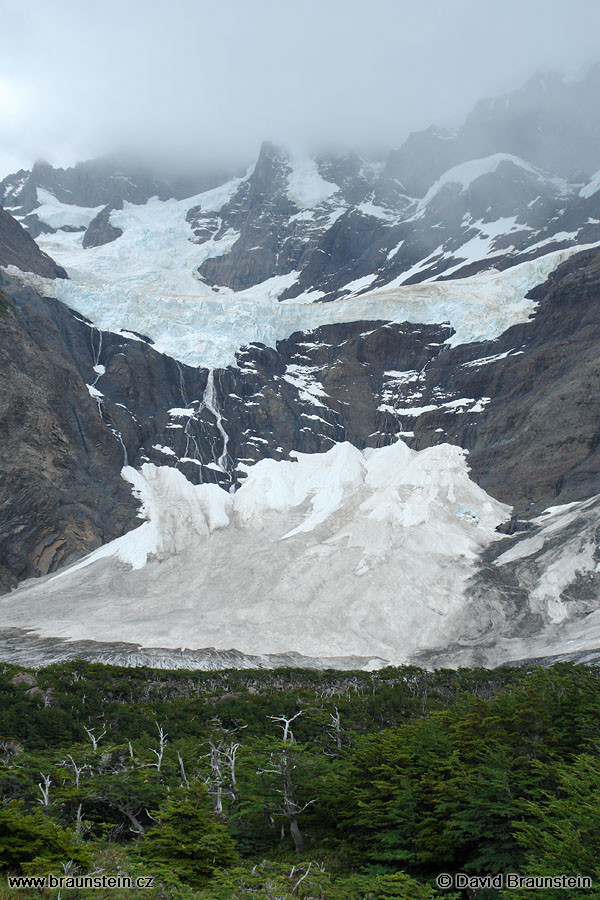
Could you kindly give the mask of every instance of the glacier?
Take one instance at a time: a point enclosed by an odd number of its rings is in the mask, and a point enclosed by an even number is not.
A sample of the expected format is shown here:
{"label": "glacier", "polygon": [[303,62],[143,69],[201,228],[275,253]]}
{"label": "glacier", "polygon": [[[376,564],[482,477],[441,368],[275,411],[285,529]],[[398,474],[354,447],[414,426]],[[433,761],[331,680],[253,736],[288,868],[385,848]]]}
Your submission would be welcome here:
{"label": "glacier", "polygon": [[248,477],[234,495],[215,485],[193,485],[176,469],[145,464],[139,472],[127,466],[122,472],[142,502],[143,524],[55,575],[26,583],[0,600],[3,627],[25,627],[47,636],[106,642],[129,641],[150,647],[235,649],[246,654],[295,652],[312,656],[363,656],[404,663],[420,649],[444,645],[452,631],[452,622],[467,602],[465,588],[481,549],[499,538],[495,526],[511,517],[509,508],[490,497],[469,478],[465,450],[445,444],[416,452],[401,441],[383,448],[361,451],[348,443],[335,444],[326,454],[295,454],[295,461],[262,460],[252,467],[241,466]]}
{"label": "glacier", "polygon": [[[220,238],[196,243],[186,214],[196,205],[216,213],[235,191],[241,180],[237,179],[213,190],[181,201],[153,198],[143,205],[123,203],[123,209],[111,212],[111,223],[124,231],[115,242],[83,250],[81,233],[61,231],[37,237],[39,246],[69,271],[70,280],[54,281],[18,272],[44,295],[54,297],[90,319],[98,329],[116,332],[138,332],[152,338],[156,349],[188,365],[218,368],[236,364],[235,355],[241,347],[257,341],[270,347],[297,331],[310,331],[323,325],[364,320],[429,324],[449,323],[455,331],[449,345],[493,339],[511,326],[528,320],[537,306],[525,296],[564,260],[589,245],[581,245],[555,251],[500,272],[494,269],[456,281],[430,281],[415,285],[395,284],[364,292],[351,297],[318,304],[318,291],[280,302],[279,297],[299,277],[297,272],[276,276],[243,291],[211,287],[201,280],[196,269],[208,258],[227,253],[239,236],[231,229]],[[358,287],[355,280],[347,285],[351,292]],[[400,280],[404,282],[411,273],[404,273]]]}
{"label": "glacier", "polygon": [[[285,664],[320,659],[320,665],[377,667],[388,664],[487,665],[551,654],[571,654],[596,648],[600,639],[600,612],[587,601],[565,603],[557,598],[563,586],[600,571],[594,552],[600,497],[549,509],[532,521],[533,530],[508,536],[496,529],[510,518],[512,508],[493,499],[469,478],[466,450],[445,443],[416,452],[399,439],[394,445],[361,451],[349,443],[339,443],[323,454],[294,454],[291,461],[262,460],[253,466],[239,465],[247,477],[235,495],[213,484],[193,485],[176,469],[145,463],[139,471],[126,466],[122,473],[141,502],[140,526],[58,573],[26,582],[0,599],[3,633],[27,634],[26,645],[45,639],[65,641],[61,654],[92,640],[101,659],[126,646],[133,659],[159,653],[164,664],[198,664],[219,665]],[[512,567],[528,593],[526,611],[514,609],[493,573]]]}

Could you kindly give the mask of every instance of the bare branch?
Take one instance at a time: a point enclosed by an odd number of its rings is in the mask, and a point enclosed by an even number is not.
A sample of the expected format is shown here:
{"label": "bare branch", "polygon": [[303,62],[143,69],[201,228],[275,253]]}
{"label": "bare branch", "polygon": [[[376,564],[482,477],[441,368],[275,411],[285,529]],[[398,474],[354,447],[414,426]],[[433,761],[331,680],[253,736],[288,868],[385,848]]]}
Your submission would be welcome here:
{"label": "bare branch", "polygon": [[304,710],[301,710],[292,717],[280,716],[267,716],[267,718],[279,724],[283,731],[283,742],[287,741],[289,736],[290,742],[294,741],[293,731],[292,733],[290,726],[292,722],[304,713]]}
{"label": "bare branch", "polygon": [[311,868],[312,862],[309,862],[306,872],[301,877],[296,883],[292,889],[292,893],[293,895],[296,891],[301,882],[307,877],[309,873]]}
{"label": "bare branch", "polygon": [[178,760],[180,768],[180,772],[184,786],[189,789],[189,783],[186,774],[184,766],[183,760],[179,751],[177,755],[178,756]]}
{"label": "bare branch", "polygon": [[96,736],[91,729],[90,730],[87,726],[83,726],[90,739],[92,743],[93,749],[95,753],[99,742],[106,734],[106,729],[104,729],[100,735]]}
{"label": "bare branch", "polygon": [[147,748],[156,756],[156,762],[148,764],[146,765],[156,767],[159,773],[161,770],[165,747],[167,742],[168,735],[164,731],[163,727],[156,722],[155,723],[158,731],[159,739],[159,749],[158,751],[151,748]]}
{"label": "bare branch", "polygon": [[42,806],[47,807],[50,805],[49,794],[49,790],[51,782],[50,775],[45,775],[40,772],[42,782],[38,783],[38,787],[41,793],[41,798],[38,798],[38,801]]}

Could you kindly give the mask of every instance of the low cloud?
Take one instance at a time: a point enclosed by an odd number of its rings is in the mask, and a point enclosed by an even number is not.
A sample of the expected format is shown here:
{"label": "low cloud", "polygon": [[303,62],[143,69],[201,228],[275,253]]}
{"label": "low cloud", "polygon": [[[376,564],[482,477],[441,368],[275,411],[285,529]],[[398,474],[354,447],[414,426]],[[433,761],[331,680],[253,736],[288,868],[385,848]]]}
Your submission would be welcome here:
{"label": "low cloud", "polygon": [[506,0],[500,5],[471,0],[428,0],[417,5],[403,0],[294,0],[169,0],[150,4],[139,0],[106,0],[101,4],[83,4],[78,0],[31,1],[3,0],[3,52],[0,61],[0,119],[4,136],[0,153],[0,175],[41,156],[58,165],[108,152],[125,150],[180,166],[225,164],[238,167],[252,160],[263,138],[309,149],[325,146],[352,147],[376,154],[400,143],[410,131],[433,124],[457,125],[477,99],[515,88],[538,69],[553,68],[574,77],[599,55],[600,7],[596,0],[527,0]]}

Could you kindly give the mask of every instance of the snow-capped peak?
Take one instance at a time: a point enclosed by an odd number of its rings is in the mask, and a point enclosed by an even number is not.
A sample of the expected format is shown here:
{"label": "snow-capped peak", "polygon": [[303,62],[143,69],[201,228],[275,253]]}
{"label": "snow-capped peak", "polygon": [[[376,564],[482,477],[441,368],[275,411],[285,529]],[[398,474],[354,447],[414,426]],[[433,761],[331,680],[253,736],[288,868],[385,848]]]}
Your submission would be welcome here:
{"label": "snow-capped peak", "polygon": [[544,180],[546,176],[540,170],[518,157],[505,153],[498,153],[479,159],[474,159],[453,167],[444,173],[429,189],[418,205],[419,210],[426,208],[434,197],[447,185],[458,185],[462,191],[466,190],[475,180],[484,175],[495,172],[502,163],[510,163],[533,175],[540,180]]}

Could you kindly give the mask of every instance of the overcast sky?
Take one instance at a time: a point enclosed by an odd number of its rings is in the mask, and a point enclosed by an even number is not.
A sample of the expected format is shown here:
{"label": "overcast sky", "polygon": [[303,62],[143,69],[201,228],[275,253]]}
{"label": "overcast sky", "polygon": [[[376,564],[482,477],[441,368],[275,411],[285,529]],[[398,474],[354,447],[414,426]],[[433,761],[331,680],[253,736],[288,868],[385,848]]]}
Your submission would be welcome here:
{"label": "overcast sky", "polygon": [[317,0],[102,0],[101,4],[75,0],[0,0],[3,45],[0,57],[0,176],[43,157],[58,166],[120,148],[161,154],[174,160],[235,164],[251,161],[262,139],[302,146],[329,144],[367,149],[397,146],[410,131],[433,124],[458,124],[477,99],[515,88],[540,68],[556,68],[573,78],[600,55],[600,0]]}

